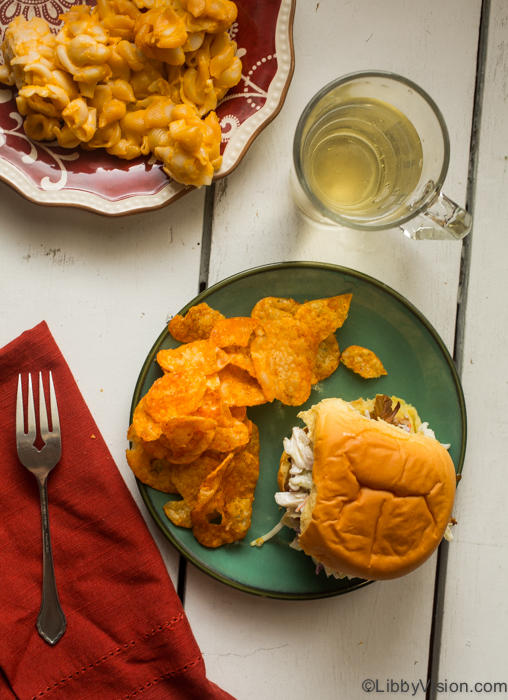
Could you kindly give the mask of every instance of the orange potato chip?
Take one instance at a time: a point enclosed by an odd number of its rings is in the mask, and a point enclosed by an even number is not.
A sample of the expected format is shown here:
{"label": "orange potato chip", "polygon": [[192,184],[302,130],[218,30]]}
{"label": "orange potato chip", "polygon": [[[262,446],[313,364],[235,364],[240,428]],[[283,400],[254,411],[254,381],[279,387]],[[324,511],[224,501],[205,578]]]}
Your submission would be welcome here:
{"label": "orange potato chip", "polygon": [[347,317],[352,297],[352,294],[345,294],[339,296],[315,300],[304,303],[296,310],[294,317],[307,325],[311,330],[318,343],[326,338],[338,328],[342,326]]}
{"label": "orange potato chip", "polygon": [[[219,394],[219,410],[215,411],[214,419],[217,421],[217,427],[230,427],[238,421],[241,422],[246,422],[246,407],[240,407],[230,406],[222,400]],[[201,414],[201,409],[197,409],[196,414]]]}
{"label": "orange potato chip", "polygon": [[260,323],[258,319],[247,317],[235,317],[231,318],[226,318],[219,321],[214,325],[210,335],[210,340],[222,348],[233,345],[243,346],[247,346],[253,331]]}
{"label": "orange potato chip", "polygon": [[244,451],[248,452],[254,456],[259,462],[260,442],[259,429],[255,424],[251,422],[251,436],[249,441],[245,447]]}
{"label": "orange potato chip", "polygon": [[237,346],[234,345],[225,347],[224,350],[228,355],[229,359],[229,364],[236,366],[248,372],[251,376],[255,377],[256,375],[254,365],[252,361],[251,354],[249,346],[245,347]]}
{"label": "orange potato chip", "polygon": [[207,340],[198,340],[181,346],[175,349],[168,349],[159,351],[157,355],[157,362],[165,372],[184,371],[188,369],[193,369],[201,371],[206,375],[214,374],[224,367],[229,361],[228,355],[215,344]]}
{"label": "orange potato chip", "polygon": [[207,388],[204,394],[200,404],[196,410],[191,414],[193,415],[211,418],[218,421],[222,416],[223,411],[222,408],[222,401],[221,396],[218,390]]}
{"label": "orange potato chip", "polygon": [[217,426],[222,428],[234,426],[239,422],[244,424],[248,428],[249,440],[252,432],[252,422],[247,417],[246,407],[242,407],[230,406],[223,402],[222,407],[222,416],[218,419]]}
{"label": "orange potato chip", "polygon": [[184,317],[178,314],[168,323],[168,330],[174,339],[183,343],[187,343],[199,340],[205,340],[209,338],[213,326],[220,320],[224,319],[224,316],[219,312],[212,309],[206,303],[202,303],[191,308]]}
{"label": "orange potato chip", "polygon": [[235,419],[239,421],[244,422],[247,416],[246,406],[229,406],[231,416]]}
{"label": "orange potato chip", "polygon": [[206,382],[207,390],[218,390],[220,386],[220,380],[217,372],[206,376]]}
{"label": "orange potato chip", "polygon": [[254,406],[266,403],[267,399],[258,381],[244,370],[234,366],[229,365],[219,372],[220,383],[220,391],[223,401],[230,406]]}
{"label": "orange potato chip", "polygon": [[193,527],[191,516],[191,505],[184,500],[174,500],[166,503],[163,507],[163,509],[166,515],[175,525],[189,529]]}
{"label": "orange potato chip", "polygon": [[340,359],[340,352],[338,342],[333,333],[319,343],[317,356],[313,371],[311,383],[314,384],[330,376],[338,367]]}
{"label": "orange potato chip", "polygon": [[146,452],[147,452],[151,455],[152,459],[156,459],[165,460],[169,462],[171,461],[170,459],[171,453],[168,447],[166,439],[162,434],[158,439],[153,441],[147,442],[141,440],[141,442]]}
{"label": "orange potato chip", "polygon": [[183,498],[188,503],[193,507],[196,505],[201,485],[205,480],[220,464],[223,460],[218,456],[206,453],[200,456],[192,463],[184,465],[175,465],[172,471],[172,476],[173,482],[178,492]]}
{"label": "orange potato chip", "polygon": [[146,451],[141,443],[134,441],[133,448],[126,451],[127,462],[135,475],[141,482],[153,488],[166,493],[178,493],[172,478],[172,468],[170,464],[164,460],[155,459]]}
{"label": "orange potato chip", "polygon": [[174,463],[185,464],[191,463],[199,457],[209,446],[213,440],[217,424],[215,420],[211,418],[196,416],[176,416],[162,425],[165,439],[165,443],[169,451],[169,461]]}
{"label": "orange potato chip", "polygon": [[251,523],[252,505],[254,498],[254,492],[259,474],[259,461],[251,454],[245,451],[236,455],[231,463],[224,466],[224,461],[215,472],[207,478],[201,488],[196,507],[190,512],[193,526],[193,532],[197,540],[205,546],[215,548],[223,544],[235,542],[245,537]]}
{"label": "orange potato chip", "polygon": [[136,434],[137,435],[144,440],[149,441],[155,440],[160,437],[162,430],[161,426],[153,420],[153,419],[146,409],[146,397],[143,397],[138,404],[134,412],[133,419],[133,427]]}
{"label": "orange potato chip", "polygon": [[164,505],[164,510],[167,516],[175,525],[188,528],[192,528],[192,522],[190,514],[192,509],[197,504],[198,496],[202,484],[205,480],[220,464],[222,460],[214,456],[206,455],[202,455],[189,465],[174,465],[172,472],[172,476],[176,489],[183,499],[178,501],[170,501]]}
{"label": "orange potato chip", "polygon": [[243,451],[235,456],[232,465],[224,475],[224,479],[222,484],[222,488],[225,494],[226,500],[232,497],[240,498],[253,497],[259,474],[259,461],[251,452]]}
{"label": "orange potato chip", "polygon": [[199,458],[204,450],[202,450],[202,445],[209,443],[209,436],[205,435],[201,437],[201,443],[197,434],[193,444],[188,446],[186,450],[183,450],[181,456],[173,449],[167,437],[163,435],[157,440],[149,442],[140,441],[146,452],[150,454],[153,459],[165,460],[174,468],[181,464],[186,467],[195,460]]}
{"label": "orange potato chip", "polygon": [[[249,435],[249,441],[250,441],[252,434],[252,429],[254,424],[247,418],[245,418],[242,422],[247,426]],[[242,451],[239,447],[235,451],[237,452]]]}
{"label": "orange potato chip", "polygon": [[222,453],[230,452],[247,444],[250,438],[250,432],[248,427],[245,423],[233,419],[233,422],[225,426],[218,425],[215,432],[214,437],[208,448],[210,450]]}
{"label": "orange potato chip", "polygon": [[292,299],[276,297],[266,297],[257,302],[251,313],[251,317],[259,319],[264,322],[274,320],[285,317],[292,317],[299,306],[299,303]]}
{"label": "orange potato chip", "polygon": [[222,480],[227,471],[232,467],[232,463],[235,457],[233,454],[228,454],[220,464],[210,473],[204,479],[201,484],[195,500],[195,509],[203,509],[210,500],[214,497],[221,486]]}
{"label": "orange potato chip", "polygon": [[387,373],[378,357],[371,351],[360,346],[350,346],[340,355],[340,361],[350,369],[364,378],[376,378],[387,374]]}
{"label": "orange potato chip", "polygon": [[267,399],[271,402],[276,398],[286,405],[300,405],[308,399],[311,391],[312,372],[317,355],[318,346],[307,326],[296,319],[286,317],[265,323],[262,330],[258,329],[256,336],[251,345],[251,353],[258,380]]}
{"label": "orange potato chip", "polygon": [[145,409],[156,422],[163,423],[176,416],[189,414],[197,409],[201,401],[207,387],[205,374],[196,370],[191,370],[183,372],[171,372],[156,380],[145,397]]}
{"label": "orange potato chip", "polygon": [[226,403],[221,400],[221,415],[217,422],[218,427],[227,427],[232,425],[237,419],[232,415],[231,408]]}

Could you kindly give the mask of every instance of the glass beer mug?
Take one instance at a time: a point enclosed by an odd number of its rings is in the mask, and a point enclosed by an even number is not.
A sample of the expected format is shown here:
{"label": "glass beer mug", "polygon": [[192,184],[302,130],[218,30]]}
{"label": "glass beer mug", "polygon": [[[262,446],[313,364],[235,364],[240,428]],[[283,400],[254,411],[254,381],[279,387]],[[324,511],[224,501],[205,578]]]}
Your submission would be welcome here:
{"label": "glass beer mug", "polygon": [[462,239],[471,229],[471,217],[465,210],[446,197],[441,191],[448,170],[450,150],[449,136],[443,116],[434,102],[420,87],[405,78],[387,72],[367,71],[348,75],[334,81],[318,92],[305,109],[298,123],[294,140],[293,155],[294,167],[291,177],[292,192],[297,204],[304,214],[314,221],[326,226],[341,226],[368,231],[400,227],[407,236],[414,239]]}

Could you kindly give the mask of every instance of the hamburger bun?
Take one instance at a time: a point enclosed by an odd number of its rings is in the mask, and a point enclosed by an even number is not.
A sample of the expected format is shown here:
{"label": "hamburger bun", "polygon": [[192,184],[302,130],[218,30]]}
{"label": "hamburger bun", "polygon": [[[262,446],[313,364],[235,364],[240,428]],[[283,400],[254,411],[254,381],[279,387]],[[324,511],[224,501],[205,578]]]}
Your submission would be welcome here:
{"label": "hamburger bun", "polygon": [[[306,423],[314,454],[311,491],[301,511],[299,544],[303,551],[328,568],[343,575],[372,580],[393,579],[409,573],[425,562],[438,547],[450,521],[456,486],[456,476],[453,463],[445,447],[436,439],[419,432],[420,420],[414,408],[402,402],[401,413],[404,428],[385,421],[368,418],[364,409],[373,403],[360,400],[351,404],[339,399],[326,399],[299,415]],[[291,464],[290,459],[285,452],[281,459],[278,478],[280,490],[285,490]]]}

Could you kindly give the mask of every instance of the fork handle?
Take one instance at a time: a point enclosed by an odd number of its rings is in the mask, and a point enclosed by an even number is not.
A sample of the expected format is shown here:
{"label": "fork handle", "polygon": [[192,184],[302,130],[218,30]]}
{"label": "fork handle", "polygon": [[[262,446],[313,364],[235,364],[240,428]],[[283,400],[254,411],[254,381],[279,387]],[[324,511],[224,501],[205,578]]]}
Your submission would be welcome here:
{"label": "fork handle", "polygon": [[66,619],[59,602],[56,584],[52,552],[49,524],[48,501],[46,477],[38,480],[41,506],[43,553],[43,569],[42,602],[37,622],[37,628],[40,634],[49,644],[53,645],[57,643],[64,633],[66,628]]}

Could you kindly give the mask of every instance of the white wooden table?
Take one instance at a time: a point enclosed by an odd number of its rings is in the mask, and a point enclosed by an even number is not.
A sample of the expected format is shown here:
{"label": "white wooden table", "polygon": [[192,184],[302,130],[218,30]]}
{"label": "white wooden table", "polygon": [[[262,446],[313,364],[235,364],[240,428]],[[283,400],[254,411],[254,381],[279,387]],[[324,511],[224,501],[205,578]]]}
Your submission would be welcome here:
{"label": "white wooden table", "polygon": [[[454,356],[463,381],[469,420],[468,449],[454,514],[459,521],[453,545],[447,547],[447,565],[436,586],[436,556],[414,573],[397,581],[378,583],[343,596],[310,602],[283,602],[250,596],[222,585],[189,565],[186,572],[185,607],[212,679],[240,700],[358,699],[367,696],[361,682],[372,678],[386,694],[425,697],[473,697],[470,693],[494,692],[494,683],[508,683],[508,595],[508,529],[506,447],[508,432],[504,395],[508,382],[506,299],[508,295],[508,142],[507,95],[508,73],[508,4],[503,0],[305,0],[298,0],[294,30],[296,70],[284,107],[275,121],[259,136],[236,171],[215,186],[212,221],[208,219],[205,190],[195,191],[163,210],[111,220],[79,210],[39,207],[28,202],[0,182],[0,298],[2,306],[1,345],[46,319],[113,454],[156,539],[176,585],[180,558],[151,522],[125,461],[126,431],[133,388],[144,359],[168,319],[198,293],[201,269],[209,269],[208,285],[249,267],[286,260],[327,261],[363,271],[387,283],[420,309],[437,330]],[[373,67],[402,74],[421,85],[439,105],[450,128],[452,155],[445,193],[474,212],[474,229],[465,242],[413,242],[396,230],[379,234],[329,235],[302,223],[291,200],[288,181],[293,133],[302,108],[319,88],[342,74]],[[203,235],[211,227],[210,259]],[[425,694],[429,668],[434,682]]]}

